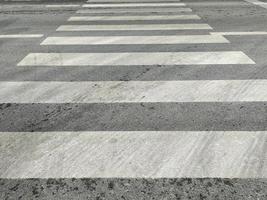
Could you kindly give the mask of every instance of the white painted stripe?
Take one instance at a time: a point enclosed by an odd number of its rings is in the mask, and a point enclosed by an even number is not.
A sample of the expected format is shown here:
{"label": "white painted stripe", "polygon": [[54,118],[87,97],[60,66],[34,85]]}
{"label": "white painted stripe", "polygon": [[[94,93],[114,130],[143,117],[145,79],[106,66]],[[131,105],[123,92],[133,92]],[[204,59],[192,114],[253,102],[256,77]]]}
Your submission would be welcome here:
{"label": "white painted stripe", "polygon": [[267,3],[265,2],[256,2],[253,4],[260,5],[267,5]]}
{"label": "white painted stripe", "polygon": [[135,65],[188,65],[229,64],[256,64],[247,55],[240,51],[217,51],[213,52],[153,52],[123,53],[31,53],[26,56],[17,66],[82,66],[98,66],[113,65],[111,66],[120,65],[124,66]]}
{"label": "white painted stripe", "polygon": [[181,178],[189,177],[192,178],[216,177],[223,178],[267,178],[267,160],[266,151],[267,131],[252,132],[246,131],[209,131],[139,131],[131,132],[127,131],[121,132],[104,132],[100,131],[97,132],[0,132],[0,149],[1,153],[0,172],[0,178],[105,178]]}
{"label": "white painted stripe", "polygon": [[265,31],[253,31],[249,32],[210,32],[211,35],[231,35],[229,36],[234,35],[238,35],[236,36],[241,35],[267,35],[267,32]]}
{"label": "white painted stripe", "polygon": [[76,82],[44,82],[40,81],[24,82],[0,82],[0,103],[137,103],[146,102],[155,103],[160,102],[164,103],[171,102],[260,102],[267,101],[267,80],[195,80],[193,81],[122,81]]}
{"label": "white painted stripe", "polygon": [[180,0],[166,0],[168,1],[164,0],[88,0],[87,3],[152,3],[156,2],[167,3],[174,2],[172,3],[180,2]]}
{"label": "white painted stripe", "polygon": [[34,1],[32,2],[40,1],[42,0],[3,0],[6,2],[10,1],[13,2],[27,2]]}
{"label": "white painted stripe", "polygon": [[89,21],[106,20],[110,20],[108,21],[115,20],[119,21],[138,20],[182,20],[195,19],[197,20],[202,19],[197,15],[152,15],[149,16],[77,16],[71,17],[67,20],[70,21]]}
{"label": "white painted stripe", "polygon": [[126,5],[130,4],[128,5],[141,4],[145,4],[149,5],[149,4],[151,5],[156,4],[154,5],[159,4],[184,4],[186,3],[181,3],[178,1],[167,1],[167,2],[163,0],[160,2],[161,1],[156,2],[158,1],[139,1],[141,2],[136,1],[126,2],[127,3],[123,2],[108,2],[104,3],[100,1],[91,3],[92,2],[86,2],[89,4],[83,4],[86,5],[92,4],[95,5],[100,5],[98,4],[105,5]]}
{"label": "white painted stripe", "polygon": [[104,30],[109,31],[130,30],[191,30],[212,29],[208,24],[202,24],[198,23],[200,24],[133,24],[113,25],[63,25],[58,28],[57,31],[106,31]]}
{"label": "white painted stripe", "polygon": [[79,7],[82,5],[74,4],[61,4],[57,5],[46,5],[47,8],[65,8],[68,7],[66,8],[73,7]]}
{"label": "white painted stripe", "polygon": [[245,0],[245,1],[253,4],[256,5],[261,6],[259,7],[267,8],[267,3],[266,2],[262,2],[257,0]]}
{"label": "white painted stripe", "polygon": [[156,7],[177,6],[186,6],[186,4],[182,3],[126,3],[123,3],[119,4],[85,4],[81,7],[90,8],[102,8],[119,7]]}
{"label": "white painted stripe", "polygon": [[254,4],[261,3],[261,1],[255,0],[244,0],[244,1]]}
{"label": "white painted stripe", "polygon": [[40,1],[42,0],[3,0],[6,2],[10,2],[8,1],[15,2],[27,2],[34,1],[32,2]]}
{"label": "white painted stripe", "polygon": [[192,9],[188,8],[135,8],[137,9],[133,8],[127,9],[126,8],[122,9],[118,9],[114,8],[112,9],[87,9],[79,10],[75,13],[84,14],[88,13],[92,14],[103,13],[112,13],[116,14],[121,13],[153,13],[176,12],[174,13],[181,12],[192,12]]}
{"label": "white painted stripe", "polygon": [[101,37],[88,37],[84,36],[76,37],[49,37],[44,40],[41,44],[42,45],[91,45],[114,44],[183,44],[206,43],[230,43],[227,39],[220,35],[185,35],[187,36],[182,35],[179,35],[175,36],[123,36]]}
{"label": "white painted stripe", "polygon": [[18,38],[38,38],[43,37],[43,34],[10,34],[12,35],[8,34],[10,35],[0,35],[0,39],[7,39],[11,38],[9,39]]}

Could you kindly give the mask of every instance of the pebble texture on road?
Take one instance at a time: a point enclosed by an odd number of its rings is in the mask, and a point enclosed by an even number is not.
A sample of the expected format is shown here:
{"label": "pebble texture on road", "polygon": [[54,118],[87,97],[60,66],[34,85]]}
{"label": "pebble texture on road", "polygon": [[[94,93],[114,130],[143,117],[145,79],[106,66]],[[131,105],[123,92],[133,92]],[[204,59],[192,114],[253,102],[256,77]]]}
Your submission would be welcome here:
{"label": "pebble texture on road", "polygon": [[[221,179],[215,178],[211,179],[207,178],[203,179],[191,179],[189,178],[177,179],[103,179],[105,178],[98,179],[74,179],[24,179],[1,181],[0,179],[0,193],[3,191],[6,195],[6,199],[33,199],[44,200],[51,199],[55,200],[62,199],[66,200],[79,199],[97,199],[102,200],[111,199],[150,200],[154,199],[187,200],[189,199],[194,200],[223,200],[266,199],[267,181],[265,180],[241,179]],[[4,192],[1,188],[5,188]]]}

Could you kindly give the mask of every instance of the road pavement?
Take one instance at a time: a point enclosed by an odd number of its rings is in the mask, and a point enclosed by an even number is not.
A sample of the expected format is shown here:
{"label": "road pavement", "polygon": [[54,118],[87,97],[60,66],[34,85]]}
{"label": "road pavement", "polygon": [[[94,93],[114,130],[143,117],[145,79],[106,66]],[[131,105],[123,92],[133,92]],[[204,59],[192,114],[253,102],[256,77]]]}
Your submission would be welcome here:
{"label": "road pavement", "polygon": [[249,0],[94,0],[83,1],[64,0],[5,0],[0,3],[0,188],[0,199],[195,199],[238,200],[248,199],[263,200],[267,198],[267,43],[267,1]]}

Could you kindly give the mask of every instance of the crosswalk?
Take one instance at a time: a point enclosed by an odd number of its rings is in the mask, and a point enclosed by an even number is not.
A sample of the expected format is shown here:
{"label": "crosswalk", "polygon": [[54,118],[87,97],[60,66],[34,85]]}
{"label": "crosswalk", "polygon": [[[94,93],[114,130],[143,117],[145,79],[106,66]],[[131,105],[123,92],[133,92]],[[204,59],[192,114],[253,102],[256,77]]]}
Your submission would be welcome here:
{"label": "crosswalk", "polygon": [[39,38],[43,37],[43,34],[2,34],[4,35],[0,35],[0,39],[5,39],[20,38],[25,38],[23,39],[28,38]]}
{"label": "crosswalk", "polygon": [[[131,132],[127,131],[121,132],[101,132],[47,132],[25,133],[12,133],[6,142],[10,142],[18,137],[27,139],[30,144],[35,143],[39,145],[35,151],[36,160],[33,166],[31,162],[24,162],[23,158],[29,160],[29,153],[23,153],[23,157],[16,157],[12,166],[7,169],[6,174],[12,177],[17,177],[18,175],[23,178],[37,176],[40,178],[62,177],[67,178],[80,178],[89,177],[94,178],[103,177],[112,178],[116,177],[129,178],[134,178],[139,177],[147,178],[151,177],[156,178],[190,177],[195,178],[204,176],[215,177],[236,177],[236,173],[241,177],[258,176],[259,164],[253,164],[259,162],[261,153],[261,148],[265,143],[267,135],[263,132],[255,132],[252,134],[249,132],[224,132],[220,131],[216,132],[156,132],[152,131],[146,132]],[[18,143],[15,147],[15,151],[26,147]],[[243,173],[243,166],[239,163],[247,163],[248,168]],[[246,159],[245,158],[248,153],[256,155],[255,157]],[[4,149],[5,145],[1,139],[0,144]],[[266,167],[261,173],[266,173]],[[213,156],[212,163],[209,159]],[[225,155],[231,154],[231,158]],[[255,140],[260,140],[257,144]],[[50,152],[51,154],[43,152]]]}
{"label": "crosswalk", "polygon": [[163,8],[155,7],[147,7],[140,9],[141,8],[131,7],[129,8],[108,8],[90,9],[86,9],[78,10],[77,13],[80,14],[105,14],[110,13],[108,14],[117,13],[123,14],[132,13],[149,13],[172,13],[183,13],[192,12],[192,9],[188,8],[180,7]]}
{"label": "crosswalk", "polygon": [[205,24],[199,24],[158,24],[157,25],[153,24],[149,24],[145,25],[146,24],[136,25],[137,24],[125,25],[63,25],[58,28],[57,31],[97,31],[108,30],[112,31],[123,30],[171,30],[191,30],[198,29],[196,30],[204,29],[204,30],[208,29],[212,29],[209,25]]}
{"label": "crosswalk", "polygon": [[249,3],[253,4],[257,6],[259,6],[266,9],[267,7],[267,2],[260,1],[256,0],[244,0],[247,1]]}
{"label": "crosswalk", "polygon": [[165,52],[157,53],[159,52],[139,53],[141,52],[135,53],[32,53],[27,55],[17,66],[82,66],[103,66],[107,65],[112,66],[126,66],[130,64],[133,65],[143,65],[141,66],[150,65],[199,65],[212,64],[216,65],[223,64],[254,64],[254,61],[242,52],[238,51],[228,51],[224,52],[220,51],[221,52]]}
{"label": "crosswalk", "polygon": [[175,44],[193,44],[216,43],[230,43],[225,37],[218,35],[214,36],[210,35],[201,35],[189,36],[191,35],[185,36],[186,35],[180,36],[170,35],[168,36],[114,36],[110,37],[108,36],[104,37],[90,36],[57,37],[47,37],[40,45],[96,45],[115,44],[119,45],[120,44]]}
{"label": "crosswalk", "polygon": [[[41,67],[55,70],[63,67],[73,72],[84,68],[91,69],[85,77],[94,76],[95,70],[114,69],[106,72],[108,76],[95,74],[95,80],[43,81],[0,81],[0,103],[21,106],[21,111],[36,118],[37,124],[45,121],[47,126],[41,126],[31,131],[29,127],[21,128],[19,124],[5,128],[6,132],[0,132],[0,149],[3,153],[1,159],[1,177],[8,178],[137,178],[200,178],[204,177],[233,178],[267,178],[267,157],[265,152],[267,137],[267,132],[258,127],[263,120],[265,111],[259,108],[267,101],[267,80],[254,78],[229,80],[220,79],[212,80],[194,77],[189,80],[159,80],[161,76],[156,73],[159,68],[163,74],[170,70],[174,73],[184,73],[184,69],[196,69],[200,72],[206,68],[218,68],[231,67],[235,69],[254,67],[258,64],[245,52],[232,45],[226,36],[232,33],[216,32],[212,26],[206,23],[187,5],[186,1],[172,0],[89,0],[77,8],[77,12],[57,28],[53,34],[45,38],[40,44],[45,52],[31,52],[18,62],[16,66],[30,70]],[[144,75],[148,71],[153,74],[144,81],[139,73],[134,80],[116,76],[118,71],[128,71],[130,74],[135,67],[141,68]],[[194,48],[186,48],[182,51],[173,51],[168,45],[193,47],[198,46],[197,52]],[[211,45],[219,46],[222,50],[207,50]],[[138,46],[142,46],[134,52],[125,47]],[[91,35],[92,32],[106,33],[106,35]],[[243,124],[237,122],[235,127],[231,124],[236,120],[241,120]],[[51,52],[45,51],[47,47],[55,48]],[[43,114],[48,118],[40,118]],[[105,47],[112,51],[105,51]]]}
{"label": "crosswalk", "polygon": [[121,17],[123,16],[74,16],[69,18],[68,21],[99,21],[106,20],[111,21],[109,20],[116,21],[114,20],[121,21],[130,21],[142,20],[140,21],[149,20],[185,20],[196,19],[200,19],[200,17],[196,15],[191,15],[187,14],[189,15],[157,15],[139,16],[126,16],[128,15]]}
{"label": "crosswalk", "polygon": [[85,4],[81,7],[88,8],[100,8],[121,7],[162,7],[167,6],[165,7],[185,6],[185,4],[183,3],[133,3],[123,4],[117,3],[119,4]]}

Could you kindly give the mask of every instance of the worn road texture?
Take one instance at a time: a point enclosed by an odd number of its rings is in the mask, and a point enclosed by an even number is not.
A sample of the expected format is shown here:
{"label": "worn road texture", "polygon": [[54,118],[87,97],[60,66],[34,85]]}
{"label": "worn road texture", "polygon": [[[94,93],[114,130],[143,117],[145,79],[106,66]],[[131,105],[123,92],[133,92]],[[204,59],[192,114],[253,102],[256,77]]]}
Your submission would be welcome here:
{"label": "worn road texture", "polygon": [[68,200],[72,199],[125,200],[175,199],[180,200],[267,200],[267,11],[267,1],[261,0],[87,0],[1,0],[0,5],[0,200]]}

